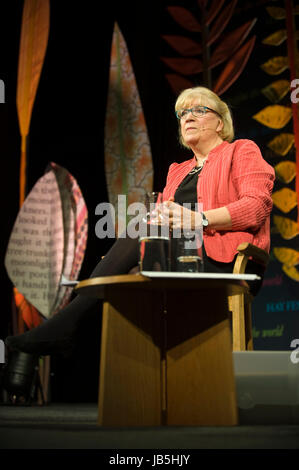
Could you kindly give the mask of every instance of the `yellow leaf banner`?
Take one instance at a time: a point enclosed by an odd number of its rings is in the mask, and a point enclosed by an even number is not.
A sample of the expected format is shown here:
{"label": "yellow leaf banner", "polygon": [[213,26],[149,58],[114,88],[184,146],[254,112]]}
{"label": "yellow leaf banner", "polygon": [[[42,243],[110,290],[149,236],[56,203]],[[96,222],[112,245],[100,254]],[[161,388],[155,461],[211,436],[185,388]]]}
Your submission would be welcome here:
{"label": "yellow leaf banner", "polygon": [[272,194],[272,199],[275,206],[283,212],[286,213],[290,212],[292,209],[296,207],[297,203],[297,196],[296,192],[288,188],[284,188],[282,189],[277,191]]}
{"label": "yellow leaf banner", "polygon": [[288,240],[295,238],[298,234],[299,232],[297,223],[291,219],[284,217],[276,215],[274,215],[273,218],[274,225],[275,225],[283,239]]}
{"label": "yellow leaf banner", "polygon": [[272,75],[278,75],[280,74],[288,68],[288,58],[283,56],[278,56],[270,59],[265,63],[261,65],[262,70],[264,70],[267,74]]}
{"label": "yellow leaf banner", "polygon": [[273,82],[269,85],[268,85],[261,90],[264,95],[267,99],[268,98],[270,102],[275,103],[281,101],[284,96],[289,92],[290,88],[290,82],[287,80],[278,80],[274,82]]}
{"label": "yellow leaf banner", "polygon": [[270,105],[263,109],[259,112],[253,116],[253,119],[266,126],[273,129],[280,129],[286,126],[290,120],[292,116],[292,112],[291,108],[285,106],[279,105]]}
{"label": "yellow leaf banner", "polygon": [[274,247],[273,250],[274,255],[278,261],[282,262],[282,269],[285,274],[294,281],[299,282],[299,272],[296,266],[299,264],[299,252],[295,249],[284,247]]}
{"label": "yellow leaf banner", "polygon": [[276,174],[277,177],[284,183],[288,184],[295,178],[296,174],[296,163],[291,161],[282,161],[274,167]]}
{"label": "yellow leaf banner", "polygon": [[295,139],[294,134],[288,133],[281,133],[273,139],[266,145],[277,154],[281,156],[284,156],[288,154],[295,142]]}
{"label": "yellow leaf banner", "polygon": [[265,38],[262,42],[262,43],[266,45],[277,46],[281,45],[287,38],[287,31],[284,29],[282,29],[278,31]]}
{"label": "yellow leaf banner", "polygon": [[[292,0],[285,0],[286,18],[286,23],[288,36],[287,38],[288,54],[288,58],[290,70],[290,77],[292,88],[295,88],[294,83],[296,80],[296,73],[298,61],[298,52],[296,43],[295,38],[295,26],[294,15],[299,13],[298,5],[294,9]],[[293,121],[293,131],[295,139],[296,157],[296,185],[297,199],[299,196],[299,127],[298,104],[291,99],[291,106]],[[299,227],[299,211],[297,211],[297,222]]]}

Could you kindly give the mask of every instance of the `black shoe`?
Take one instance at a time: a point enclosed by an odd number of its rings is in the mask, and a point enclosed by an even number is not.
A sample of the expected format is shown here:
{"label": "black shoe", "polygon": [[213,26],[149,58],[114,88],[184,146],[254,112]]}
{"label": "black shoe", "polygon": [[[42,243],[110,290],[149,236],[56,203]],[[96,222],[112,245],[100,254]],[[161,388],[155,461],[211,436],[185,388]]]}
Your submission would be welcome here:
{"label": "black shoe", "polygon": [[15,350],[27,353],[41,356],[52,355],[62,355],[66,357],[70,356],[73,350],[74,346],[74,342],[72,338],[68,337],[52,340],[36,340],[32,338],[30,334],[32,330],[28,332],[20,335],[14,336],[9,336],[5,339],[5,343],[11,350]]}

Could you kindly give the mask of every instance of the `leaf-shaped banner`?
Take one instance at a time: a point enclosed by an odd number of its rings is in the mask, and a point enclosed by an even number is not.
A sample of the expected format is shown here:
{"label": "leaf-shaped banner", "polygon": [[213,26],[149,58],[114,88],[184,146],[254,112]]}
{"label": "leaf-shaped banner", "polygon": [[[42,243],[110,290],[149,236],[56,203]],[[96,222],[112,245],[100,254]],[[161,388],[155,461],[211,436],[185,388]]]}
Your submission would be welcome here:
{"label": "leaf-shaped banner", "polygon": [[287,184],[288,184],[295,178],[296,174],[296,163],[291,161],[286,160],[279,163],[273,168],[275,168],[276,176],[283,182]]}
{"label": "leaf-shaped banner", "polygon": [[276,20],[286,19],[286,12],[284,8],[276,7],[266,7],[266,9],[270,16]]}
{"label": "leaf-shaped banner", "polygon": [[183,90],[187,88],[193,87],[195,85],[191,81],[179,75],[175,74],[166,74],[165,76],[171,87],[175,95],[177,95]]}
{"label": "leaf-shaped banner", "polygon": [[220,95],[224,93],[239,77],[244,69],[248,61],[254,46],[256,37],[254,36],[244,44],[234,55],[229,61],[224,68],[217,81],[213,88],[213,90],[216,94]]}
{"label": "leaf-shaped banner", "polygon": [[290,212],[292,209],[296,207],[297,203],[297,196],[296,192],[288,188],[284,188],[278,191],[277,191],[272,194],[272,199],[275,206],[283,212],[286,213]]}
{"label": "leaf-shaped banner", "polygon": [[[71,279],[71,274],[73,262],[75,255],[75,214],[72,205],[71,196],[65,183],[65,176],[66,171],[59,171],[61,167],[52,164],[51,166],[54,170],[60,193],[62,208],[64,235],[64,254],[62,271],[62,275],[67,279]],[[70,297],[72,289],[64,287],[61,287],[57,295],[53,309],[53,314],[60,305],[64,305],[63,299],[67,291]]]}
{"label": "leaf-shaped banner", "polygon": [[260,66],[267,74],[272,75],[278,75],[280,74],[287,69],[289,65],[288,62],[288,58],[283,56],[278,56],[270,59],[266,62]]}
{"label": "leaf-shaped banner", "polygon": [[287,31],[284,29],[282,29],[266,37],[262,42],[263,44],[268,45],[274,46],[278,46],[284,42],[287,38]]}
{"label": "leaf-shaped banner", "polygon": [[268,143],[267,146],[272,150],[279,155],[284,156],[288,153],[294,144],[295,141],[294,134],[288,133],[282,133],[277,136]]}
{"label": "leaf-shaped banner", "polygon": [[169,66],[169,67],[175,71],[184,75],[194,75],[199,73],[202,72],[203,68],[203,64],[202,63],[199,59],[195,58],[168,58],[162,57],[163,62]]}
{"label": "leaf-shaped banner", "polygon": [[36,307],[38,311],[48,318],[52,312],[60,282],[63,267],[64,247],[63,219],[60,193],[54,172],[50,171],[39,179],[23,203],[16,220],[10,237],[5,259],[5,265],[10,279],[17,288],[32,305]]}
{"label": "leaf-shaped banner", "polygon": [[210,59],[210,68],[214,67],[225,61],[239,48],[246,38],[256,22],[256,18],[255,20],[250,21],[233,31],[226,35],[220,43],[215,49]]}
{"label": "leaf-shaped banner", "polygon": [[205,20],[207,25],[209,25],[214,19],[215,18],[225,2],[225,0],[212,0],[211,6],[210,7],[206,14],[206,16]]}
{"label": "leaf-shaped banner", "polygon": [[276,103],[278,102],[289,92],[290,88],[290,82],[287,80],[278,80],[274,82],[273,82],[261,90],[265,97],[266,96],[272,103]]}
{"label": "leaf-shaped banner", "polygon": [[284,265],[283,264],[282,269],[287,276],[293,280],[297,282],[299,282],[299,273],[298,269],[297,269],[293,266],[288,266]]}
{"label": "leaf-shaped banner", "polygon": [[280,129],[286,126],[290,120],[292,116],[292,112],[291,108],[285,106],[279,105],[270,105],[263,109],[259,112],[253,116],[253,119],[266,126],[273,129]]}
{"label": "leaf-shaped banner", "polygon": [[26,139],[29,132],[32,110],[42,69],[48,41],[50,12],[49,11],[49,0],[25,0],[23,10],[19,56],[17,86],[17,108],[21,140],[20,184],[20,205],[22,204],[25,196],[26,180]]}
{"label": "leaf-shaped banner", "polygon": [[29,329],[39,326],[43,321],[43,320],[37,309],[32,305],[26,301],[25,297],[14,287],[13,292],[14,290],[14,296],[16,307],[18,311],[20,316],[24,321]]}
{"label": "leaf-shaped banner", "polygon": [[[54,170],[60,192],[63,210],[64,238],[65,250],[64,255],[63,270],[62,275],[69,280],[77,280],[84,257],[86,248],[88,231],[88,211],[80,188],[75,178],[64,168],[51,161],[50,167]],[[57,298],[53,313],[62,308],[67,304],[72,293],[72,288],[65,287],[61,286]]]}
{"label": "leaf-shaped banner", "polygon": [[[109,200],[114,206],[117,215],[118,194],[126,195],[128,204],[143,200],[146,192],[152,191],[153,177],[153,170],[151,152],[147,130],[133,69],[125,41],[119,27],[115,23],[111,52],[110,76],[105,126],[105,169]],[[121,220],[122,225],[127,221]]]}
{"label": "leaf-shaped banner", "polygon": [[194,15],[185,8],[184,7],[174,6],[170,6],[166,8],[170,14],[175,21],[181,26],[187,30],[193,32],[199,32],[201,31],[201,27],[199,22]]}
{"label": "leaf-shaped banner", "polygon": [[218,16],[214,23],[208,36],[207,46],[208,45],[212,45],[218,38],[224,30],[226,27],[231,18],[236,5],[238,0],[232,0],[221,12]]}
{"label": "leaf-shaped banner", "polygon": [[21,33],[19,57],[18,72],[17,103],[20,131],[23,136],[28,134],[33,104],[36,94],[47,45],[49,30],[49,0],[25,0],[23,12]]}
{"label": "leaf-shaped banner", "polygon": [[162,35],[163,39],[171,45],[171,47],[184,56],[191,56],[198,55],[201,53],[202,49],[201,45],[193,40],[182,36],[174,35]]}
{"label": "leaf-shaped banner", "polygon": [[289,240],[292,239],[298,235],[299,231],[297,222],[296,222],[291,219],[284,217],[276,215],[273,216],[273,221],[283,239]]}
{"label": "leaf-shaped banner", "polygon": [[276,258],[282,263],[286,266],[291,267],[297,265],[299,262],[299,252],[291,248],[283,247],[275,247],[274,249],[273,247],[273,252]]}

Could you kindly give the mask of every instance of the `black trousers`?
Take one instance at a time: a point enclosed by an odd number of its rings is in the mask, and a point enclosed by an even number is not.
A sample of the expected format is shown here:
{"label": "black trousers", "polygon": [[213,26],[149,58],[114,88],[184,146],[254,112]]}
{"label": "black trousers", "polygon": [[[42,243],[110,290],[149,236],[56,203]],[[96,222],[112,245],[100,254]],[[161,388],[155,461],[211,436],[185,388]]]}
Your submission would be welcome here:
{"label": "black trousers", "polygon": [[[92,272],[91,277],[96,277],[123,274],[127,274],[133,267],[138,266],[139,260],[139,244],[138,239],[124,238],[119,238],[113,245],[104,258],[100,261]],[[218,262],[207,256],[205,249],[203,244],[203,272],[228,273],[232,273],[235,261],[235,258],[232,262],[226,263]],[[249,261],[247,266],[246,273],[253,273],[263,276],[263,269],[254,263]],[[261,286],[262,281],[254,281],[249,285],[254,296],[256,295]]]}

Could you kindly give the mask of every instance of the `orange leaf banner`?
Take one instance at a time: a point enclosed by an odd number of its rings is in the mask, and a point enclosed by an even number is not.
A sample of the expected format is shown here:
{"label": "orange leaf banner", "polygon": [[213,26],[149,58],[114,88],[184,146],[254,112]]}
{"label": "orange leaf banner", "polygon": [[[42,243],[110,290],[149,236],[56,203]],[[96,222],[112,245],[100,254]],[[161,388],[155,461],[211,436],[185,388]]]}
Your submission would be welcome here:
{"label": "orange leaf banner", "polygon": [[49,0],[25,0],[23,12],[21,33],[18,70],[17,87],[17,107],[21,140],[20,186],[20,206],[23,202],[25,197],[26,187],[26,142],[29,131],[30,124],[33,106],[40,78],[48,41],[50,11]]}

